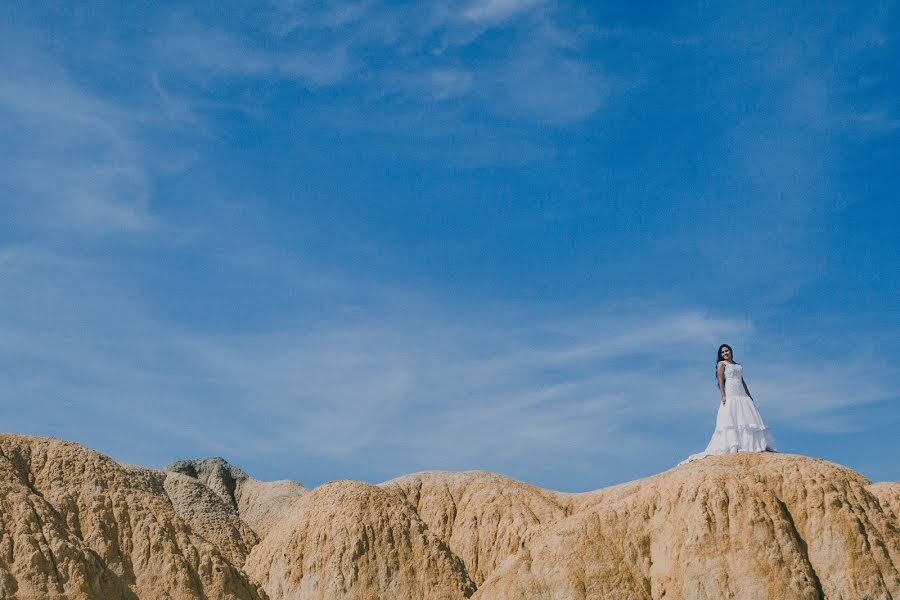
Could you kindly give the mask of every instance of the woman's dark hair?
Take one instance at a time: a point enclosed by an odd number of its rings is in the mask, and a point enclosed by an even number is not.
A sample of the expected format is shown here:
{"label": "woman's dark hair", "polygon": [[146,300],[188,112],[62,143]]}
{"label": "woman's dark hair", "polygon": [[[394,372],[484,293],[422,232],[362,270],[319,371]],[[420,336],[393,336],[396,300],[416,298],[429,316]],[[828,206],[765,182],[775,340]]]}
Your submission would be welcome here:
{"label": "woman's dark hair", "polygon": [[717,356],[715,378],[717,387],[718,385],[718,374],[717,370],[718,366],[718,363],[724,360],[722,353],[723,349],[727,348],[731,352],[731,357],[732,363],[734,360],[734,353],[731,347],[727,344],[721,344],[718,350]]}

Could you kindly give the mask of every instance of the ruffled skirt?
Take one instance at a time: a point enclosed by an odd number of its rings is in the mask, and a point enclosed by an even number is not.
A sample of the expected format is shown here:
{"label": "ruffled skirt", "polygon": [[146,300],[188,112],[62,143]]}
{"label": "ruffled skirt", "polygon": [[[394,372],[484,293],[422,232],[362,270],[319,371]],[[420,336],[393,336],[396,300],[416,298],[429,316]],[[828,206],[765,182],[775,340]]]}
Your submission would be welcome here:
{"label": "ruffled skirt", "polygon": [[746,395],[728,395],[725,405],[719,404],[715,430],[705,451],[690,456],[680,464],[708,456],[739,452],[777,451],[774,438],[763,420],[752,399]]}

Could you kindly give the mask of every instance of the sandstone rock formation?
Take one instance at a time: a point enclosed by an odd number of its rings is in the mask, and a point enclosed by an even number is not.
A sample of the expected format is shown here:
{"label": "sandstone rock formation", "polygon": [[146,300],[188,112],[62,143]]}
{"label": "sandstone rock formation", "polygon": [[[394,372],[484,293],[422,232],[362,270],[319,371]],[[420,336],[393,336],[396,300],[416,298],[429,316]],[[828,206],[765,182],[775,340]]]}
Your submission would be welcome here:
{"label": "sandstone rock formation", "polygon": [[261,538],[266,536],[272,527],[289,514],[292,504],[308,491],[297,482],[287,480],[264,482],[254,479],[238,468],[231,465],[221,458],[213,458],[202,460],[182,460],[166,466],[166,472],[182,474],[194,479],[216,494],[223,502],[227,510],[240,518],[245,523]]}
{"label": "sandstone rock formation", "polygon": [[215,545],[234,565],[242,565],[251,548],[258,543],[259,538],[251,527],[241,519],[233,505],[220,497],[214,490],[193,477],[174,471],[159,470],[128,464],[121,464],[122,467],[170,503],[178,516],[185,521],[192,531]]}
{"label": "sandstone rock formation", "polygon": [[376,485],[353,481],[335,481],[309,491],[295,482],[260,482],[221,459],[181,461],[161,470],[122,465],[77,444],[44,438],[0,435],[0,598],[245,598],[343,600],[661,599],[900,599],[900,483],[872,483],[849,469],[808,457],[767,453],[709,457],[642,480],[583,494],[560,494],[485,472],[420,472]]}
{"label": "sandstone rock formation", "polygon": [[262,582],[271,598],[335,598],[413,600],[446,600],[470,597],[475,590],[462,561],[454,555],[442,540],[431,532],[426,524],[406,502],[396,495],[370,484],[354,481],[338,481],[321,486],[307,495],[293,507],[293,514],[272,531],[251,553],[246,566],[248,572]]}
{"label": "sandstone rock formation", "polygon": [[250,551],[260,540],[248,524],[241,520],[234,508],[226,503],[210,489],[195,479],[179,473],[165,473],[164,488],[178,516],[185,520],[192,530],[217,546],[229,559],[234,565],[242,565]]}
{"label": "sandstone rock formation", "polygon": [[567,495],[534,487],[499,475],[478,471],[458,473],[446,472],[427,472],[410,475],[380,484],[385,489],[399,494],[464,563],[471,578],[478,586],[502,562],[528,544],[535,533],[545,525],[554,523],[568,516],[571,503]]}
{"label": "sandstone rock formation", "polygon": [[900,483],[894,482],[883,482],[872,485],[867,489],[878,499],[882,508],[891,519],[894,524],[900,527]]}
{"label": "sandstone rock formation", "polygon": [[715,599],[726,598],[862,599],[896,598],[900,593],[900,531],[895,516],[883,509],[867,480],[855,472],[824,461],[790,455],[762,453],[709,457],[653,477],[576,497],[572,516],[543,532],[484,582],[475,598],[666,598]]}
{"label": "sandstone rock formation", "polygon": [[0,435],[0,598],[34,599],[75,598],[133,599],[138,598],[262,598],[265,594],[213,544],[199,536],[179,517],[158,487],[107,457],[76,444],[53,439]]}

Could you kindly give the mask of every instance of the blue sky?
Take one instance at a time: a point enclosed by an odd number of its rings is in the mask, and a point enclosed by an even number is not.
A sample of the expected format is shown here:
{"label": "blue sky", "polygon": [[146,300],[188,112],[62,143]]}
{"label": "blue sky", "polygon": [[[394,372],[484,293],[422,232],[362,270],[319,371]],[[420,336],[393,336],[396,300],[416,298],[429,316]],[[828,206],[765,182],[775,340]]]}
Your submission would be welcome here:
{"label": "blue sky", "polygon": [[582,491],[659,472],[706,446],[719,398],[712,375],[718,343],[729,342],[782,449],[843,463],[876,480],[899,480],[898,335],[898,139],[900,135],[898,13],[897,3],[642,4],[638,8],[530,0],[458,0],[429,3],[361,1],[162,5],[157,2],[0,7],[0,411],[0,430],[73,439],[124,461],[158,467],[180,458],[221,455],[262,479],[294,478],[309,486],[348,476],[373,482],[424,469],[486,469],[556,489]]}

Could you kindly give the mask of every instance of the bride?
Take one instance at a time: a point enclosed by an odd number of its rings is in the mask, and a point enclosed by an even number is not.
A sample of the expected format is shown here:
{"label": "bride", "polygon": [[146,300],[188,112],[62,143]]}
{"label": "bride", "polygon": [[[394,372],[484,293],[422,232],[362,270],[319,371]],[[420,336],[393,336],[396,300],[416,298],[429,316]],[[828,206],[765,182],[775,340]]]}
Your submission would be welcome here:
{"label": "bride", "polygon": [[757,409],[743,379],[743,366],[733,361],[733,352],[730,346],[723,344],[718,351],[716,371],[721,397],[721,402],[717,414],[715,430],[709,443],[704,451],[690,456],[679,464],[681,464],[707,456],[738,452],[776,451],[775,441]]}

